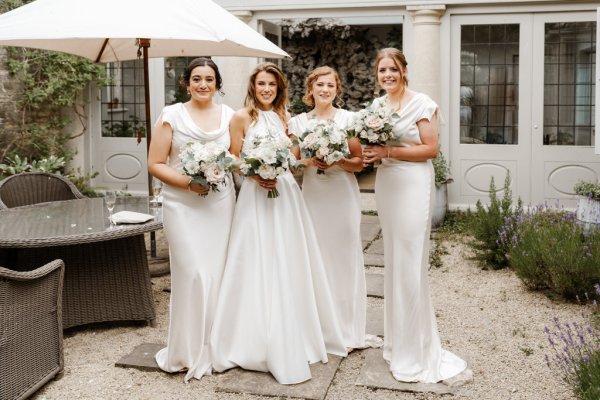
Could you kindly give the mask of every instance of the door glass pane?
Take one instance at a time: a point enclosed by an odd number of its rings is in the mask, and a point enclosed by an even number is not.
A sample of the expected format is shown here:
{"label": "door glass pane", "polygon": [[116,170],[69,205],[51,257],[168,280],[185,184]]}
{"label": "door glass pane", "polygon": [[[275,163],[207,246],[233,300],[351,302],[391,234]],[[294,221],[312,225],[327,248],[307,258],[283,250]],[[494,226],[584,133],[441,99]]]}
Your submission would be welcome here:
{"label": "door glass pane", "polygon": [[186,88],[181,86],[180,81],[186,67],[195,57],[170,57],[165,59],[165,73],[164,77],[165,85],[165,105],[169,105],[181,102],[185,102],[189,99]]}
{"label": "door glass pane", "polygon": [[143,73],[143,60],[108,63],[106,71],[111,80],[111,84],[103,88],[101,92],[101,113],[102,137],[119,137],[136,138],[138,134],[142,137],[146,137],[145,120],[145,107]]}
{"label": "door glass pane", "polygon": [[595,42],[596,26],[595,22],[567,22],[563,23],[545,23],[544,92],[544,145],[594,146],[593,126],[594,102],[595,51]]}
{"label": "door glass pane", "polygon": [[510,144],[518,144],[518,108],[519,24],[495,24],[493,25],[461,25],[461,58],[460,121],[461,143]]}

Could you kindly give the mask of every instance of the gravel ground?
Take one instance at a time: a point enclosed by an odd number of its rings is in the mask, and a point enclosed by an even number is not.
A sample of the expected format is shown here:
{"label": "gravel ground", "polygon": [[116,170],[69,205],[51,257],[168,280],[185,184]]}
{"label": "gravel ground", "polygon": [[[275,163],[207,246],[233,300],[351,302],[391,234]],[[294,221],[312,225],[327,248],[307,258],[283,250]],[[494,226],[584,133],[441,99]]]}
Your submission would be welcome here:
{"label": "gravel ground", "polygon": [[[580,306],[551,301],[543,295],[526,291],[516,276],[510,271],[484,271],[469,259],[471,252],[461,236],[446,244],[449,254],[442,256],[443,267],[430,270],[431,291],[441,337],[444,347],[466,358],[474,374],[474,381],[458,389],[454,395],[437,395],[426,393],[409,393],[380,389],[371,389],[354,385],[365,358],[365,352],[355,351],[343,360],[328,391],[326,399],[488,399],[492,400],[517,399],[539,400],[552,399],[574,399],[568,388],[545,364],[544,357],[547,347],[543,327],[550,324],[553,315],[563,320],[573,319],[581,312]],[[140,324],[115,325],[105,324],[100,327],[79,328],[65,333],[65,370],[62,379],[51,381],[34,395],[34,399],[250,399],[273,398],[240,394],[216,393],[215,388],[220,376],[216,375],[184,384],[182,375],[117,368],[114,363],[141,343],[164,343],[167,335],[169,293],[163,290],[171,285],[169,275],[152,278],[157,314],[156,326]],[[165,239],[158,233],[158,256],[165,256],[167,252]],[[368,309],[382,309],[382,299],[369,298]],[[382,268],[369,268],[369,272],[382,273]]]}

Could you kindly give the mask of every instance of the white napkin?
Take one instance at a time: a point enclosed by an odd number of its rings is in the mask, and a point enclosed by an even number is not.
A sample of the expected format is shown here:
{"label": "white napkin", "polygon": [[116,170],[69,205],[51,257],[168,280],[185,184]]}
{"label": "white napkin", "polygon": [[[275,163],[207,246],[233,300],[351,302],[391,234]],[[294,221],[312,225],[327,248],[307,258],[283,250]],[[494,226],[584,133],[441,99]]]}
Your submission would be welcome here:
{"label": "white napkin", "polygon": [[154,216],[147,214],[130,211],[120,211],[112,215],[112,222],[115,224],[129,224],[144,223],[154,218]]}

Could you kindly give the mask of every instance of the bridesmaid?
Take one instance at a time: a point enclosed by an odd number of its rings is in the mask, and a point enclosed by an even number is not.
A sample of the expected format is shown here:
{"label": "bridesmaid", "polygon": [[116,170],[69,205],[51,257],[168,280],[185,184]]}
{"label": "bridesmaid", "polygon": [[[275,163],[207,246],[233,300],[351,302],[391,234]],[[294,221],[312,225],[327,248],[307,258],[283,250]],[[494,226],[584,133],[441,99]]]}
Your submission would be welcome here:
{"label": "bridesmaid", "polygon": [[[353,173],[362,170],[362,149],[359,140],[355,138],[348,141],[350,157],[330,165],[316,158],[301,160],[305,166],[302,192],[319,242],[333,298],[335,310],[341,327],[344,343],[348,351],[365,347],[366,313],[366,286],[360,229],[361,217],[360,194],[357,181]],[[299,137],[306,131],[309,119],[332,120],[341,129],[345,130],[352,123],[353,113],[333,106],[335,100],[341,101],[342,86],[337,72],[331,67],[323,66],[311,71],[306,80],[306,92],[302,100],[313,110],[293,117],[289,123],[289,131]],[[318,169],[326,171],[326,174],[316,174]]]}
{"label": "bridesmaid", "polygon": [[380,50],[375,61],[375,72],[378,83],[387,93],[374,101],[384,102],[398,113],[399,117],[394,121],[393,134],[398,139],[386,146],[366,146],[364,152],[364,162],[371,163],[381,160],[381,164],[377,169],[375,190],[377,207],[383,235],[385,274],[384,299],[384,358],[390,365],[390,369],[395,379],[406,382],[438,382],[458,374],[466,368],[466,363],[452,353],[442,349],[428,286],[428,264],[431,209],[434,192],[434,175],[431,161],[438,153],[437,104],[426,95],[408,89],[406,60],[402,52],[392,47]]}
{"label": "bridesmaid", "polygon": [[[250,370],[269,372],[282,384],[295,384],[311,379],[309,363],[328,362],[328,354],[346,355],[316,237],[298,185],[289,171],[272,180],[255,177],[244,180],[238,197],[224,276],[211,337],[214,370],[221,371],[238,366]],[[250,78],[244,108],[236,112],[230,122],[232,154],[237,155],[255,139],[268,133],[286,136],[287,116],[287,81],[281,70],[272,62],[257,65]],[[267,190],[276,187],[280,197],[267,199]]]}
{"label": "bridesmaid", "polygon": [[210,333],[225,261],[228,241],[235,203],[234,187],[230,182],[218,192],[210,192],[202,186],[191,183],[191,178],[181,173],[180,148],[190,141],[210,142],[217,141],[227,148],[230,142],[228,124],[234,112],[229,106],[213,104],[213,95],[222,88],[222,80],[218,68],[212,60],[205,58],[195,58],[186,68],[182,78],[182,83],[190,96],[190,100],[165,107],[153,131],[148,158],[148,167],[151,174],[166,184],[163,193],[163,220],[170,251],[171,287],[169,332],[167,346],[156,354],[155,358],[160,368],[168,373],[186,371],[184,381],[212,374],[212,359],[209,346]]}

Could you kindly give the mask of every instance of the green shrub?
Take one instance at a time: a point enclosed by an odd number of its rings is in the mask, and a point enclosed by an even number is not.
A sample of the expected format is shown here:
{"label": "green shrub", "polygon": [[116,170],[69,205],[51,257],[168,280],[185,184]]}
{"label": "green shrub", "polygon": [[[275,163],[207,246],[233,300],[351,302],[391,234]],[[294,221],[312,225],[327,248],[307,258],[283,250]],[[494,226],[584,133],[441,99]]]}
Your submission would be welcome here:
{"label": "green shrub", "polygon": [[[473,219],[472,232],[476,240],[472,245],[478,252],[476,258],[495,269],[505,268],[508,264],[507,255],[507,249],[504,243],[499,240],[499,234],[507,218],[513,217],[512,193],[510,186],[511,180],[509,172],[506,176],[504,184],[504,193],[502,199],[498,199],[494,178],[490,179],[489,194],[490,201],[489,205],[485,206],[478,200],[476,204],[477,211]],[[517,205],[519,210],[523,207],[520,198]],[[505,233],[510,236],[510,231]]]}
{"label": "green shrub", "polygon": [[574,185],[573,189],[576,194],[582,196],[591,198],[591,199],[600,201],[600,183],[596,183],[580,181]]}
{"label": "green shrub", "polygon": [[[46,172],[50,173],[63,174],[66,162],[64,158],[52,156],[38,160],[33,160],[29,163],[27,157],[22,157],[16,155],[13,157],[8,157],[6,164],[0,164],[0,180],[7,176],[25,172]],[[64,174],[78,189],[84,195],[88,197],[97,197],[98,193],[89,185],[90,180],[97,176],[100,173],[96,172],[86,174],[82,174],[78,168],[76,171],[72,170]]]}
{"label": "green shrub", "polygon": [[600,281],[600,230],[596,229],[586,231],[585,227],[577,222],[574,213],[545,206],[540,206],[506,221],[505,227],[509,226],[513,236],[504,235],[500,231],[500,240],[508,249],[510,265],[528,288],[538,290],[549,290],[567,299],[574,299],[585,295],[594,284]]}
{"label": "green shrub", "polygon": [[439,188],[442,184],[447,183],[452,181],[450,177],[450,165],[449,163],[441,151],[439,151],[437,157],[431,160],[434,168],[435,178],[435,185]]}

